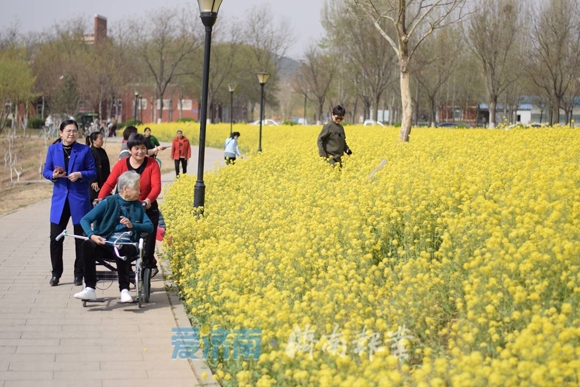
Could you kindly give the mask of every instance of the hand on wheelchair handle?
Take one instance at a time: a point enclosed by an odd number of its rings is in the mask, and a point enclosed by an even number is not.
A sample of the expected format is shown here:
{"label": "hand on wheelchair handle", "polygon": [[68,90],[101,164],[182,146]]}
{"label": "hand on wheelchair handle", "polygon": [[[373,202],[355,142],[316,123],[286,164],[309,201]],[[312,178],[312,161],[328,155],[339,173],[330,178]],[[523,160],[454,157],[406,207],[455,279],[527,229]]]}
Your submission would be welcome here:
{"label": "hand on wheelchair handle", "polygon": [[90,240],[91,240],[98,245],[105,245],[106,243],[106,239],[98,235],[94,234],[92,236],[91,234]]}

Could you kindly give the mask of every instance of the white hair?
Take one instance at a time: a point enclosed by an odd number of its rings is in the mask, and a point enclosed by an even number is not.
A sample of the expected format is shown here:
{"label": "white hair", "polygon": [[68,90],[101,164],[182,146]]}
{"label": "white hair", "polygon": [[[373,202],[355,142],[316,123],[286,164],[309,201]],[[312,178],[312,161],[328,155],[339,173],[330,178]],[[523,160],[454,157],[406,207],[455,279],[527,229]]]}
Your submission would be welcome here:
{"label": "white hair", "polygon": [[126,187],[132,189],[138,187],[140,182],[140,176],[137,172],[133,171],[127,171],[120,175],[118,179],[117,184],[119,192],[121,192],[125,186]]}

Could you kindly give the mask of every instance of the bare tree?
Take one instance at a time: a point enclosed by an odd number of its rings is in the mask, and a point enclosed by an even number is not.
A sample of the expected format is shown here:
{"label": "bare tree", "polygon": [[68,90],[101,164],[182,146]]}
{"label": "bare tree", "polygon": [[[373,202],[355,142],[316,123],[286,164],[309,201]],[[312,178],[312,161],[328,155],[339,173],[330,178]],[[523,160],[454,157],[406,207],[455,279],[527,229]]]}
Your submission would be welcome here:
{"label": "bare tree", "polygon": [[241,77],[252,81],[246,85],[252,113],[255,103],[259,101],[260,87],[255,73],[265,71],[271,74],[265,89],[265,103],[274,104],[278,89],[277,83],[279,80],[278,73],[280,62],[295,39],[294,35],[288,20],[284,18],[277,19],[273,16],[270,6],[265,7],[254,7],[246,11],[246,20],[242,33],[243,37],[242,41],[245,45],[243,52],[244,69]]}
{"label": "bare tree", "polygon": [[518,79],[520,74],[517,61],[521,54],[521,41],[524,31],[524,13],[522,0],[480,0],[481,5],[471,16],[467,25],[467,35],[471,48],[479,60],[479,64],[486,89],[489,109],[489,127],[494,128],[496,121],[495,114],[499,96],[514,82]]}
{"label": "bare tree", "polygon": [[227,84],[235,81],[236,75],[235,66],[240,50],[241,29],[238,24],[232,23],[226,31],[223,27],[214,28],[217,43],[213,45],[212,50],[208,89],[208,106],[213,106],[215,101],[224,101],[228,93]]}
{"label": "bare tree", "polygon": [[449,28],[437,30],[433,35],[433,39],[426,41],[417,54],[417,61],[415,71],[417,81],[425,95],[428,101],[429,109],[429,122],[430,126],[434,126],[437,119],[436,109],[438,106],[438,100],[441,88],[446,84],[450,77],[456,70],[462,58],[462,52],[464,48],[463,40],[458,29],[451,26]]}
{"label": "bare tree", "polygon": [[322,50],[314,45],[311,45],[305,53],[305,57],[300,66],[299,71],[296,75],[293,82],[293,87],[296,92],[301,94],[307,98],[313,98],[317,105],[317,119],[322,121],[325,101],[333,79],[335,75],[337,66],[335,59],[332,57],[323,53]]}
{"label": "bare tree", "polygon": [[551,105],[550,118],[550,124],[558,123],[562,101],[569,88],[575,84],[580,74],[580,6],[576,0],[549,0],[541,4],[534,13],[532,21],[532,64],[527,67],[528,73],[535,84],[549,96]]}
{"label": "bare tree", "polygon": [[130,22],[131,40],[138,60],[142,60],[145,67],[144,74],[149,74],[155,87],[157,97],[159,101],[159,118],[162,118],[164,96],[170,83],[174,82],[180,77],[191,73],[191,69],[184,66],[189,58],[197,51],[201,44],[199,33],[195,28],[200,28],[201,23],[192,23],[195,17],[189,8],[181,10],[175,9],[162,9],[149,13],[145,19]]}
{"label": "bare tree", "polygon": [[36,78],[35,90],[42,95],[48,104],[48,112],[58,115],[62,114],[73,115],[77,112],[80,99],[79,83],[85,80],[81,76],[83,64],[79,60],[89,49],[83,38],[85,27],[84,23],[80,19],[65,23],[56,24],[48,34],[39,35],[34,44],[32,56],[32,68]]}
{"label": "bare tree", "polygon": [[[402,121],[400,135],[400,140],[408,142],[411,129],[413,110],[411,92],[410,74],[412,70],[412,60],[416,51],[423,41],[437,29],[462,19],[466,16],[465,7],[467,0],[380,0],[347,0],[361,8],[379,32],[389,43],[397,55],[399,64],[402,110]],[[387,28],[388,23],[392,28]]]}

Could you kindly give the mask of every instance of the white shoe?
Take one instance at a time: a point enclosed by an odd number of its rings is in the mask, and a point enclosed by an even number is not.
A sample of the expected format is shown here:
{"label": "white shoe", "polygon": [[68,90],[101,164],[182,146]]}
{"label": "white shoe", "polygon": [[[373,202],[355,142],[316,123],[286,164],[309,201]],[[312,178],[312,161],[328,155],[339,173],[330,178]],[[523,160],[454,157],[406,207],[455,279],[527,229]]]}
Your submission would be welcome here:
{"label": "white shoe", "polygon": [[82,291],[77,293],[72,297],[79,299],[95,301],[97,300],[95,289],[88,287],[87,287]]}
{"label": "white shoe", "polygon": [[123,289],[120,293],[120,302],[123,303],[131,303],[133,302],[133,298],[132,297],[127,289]]}

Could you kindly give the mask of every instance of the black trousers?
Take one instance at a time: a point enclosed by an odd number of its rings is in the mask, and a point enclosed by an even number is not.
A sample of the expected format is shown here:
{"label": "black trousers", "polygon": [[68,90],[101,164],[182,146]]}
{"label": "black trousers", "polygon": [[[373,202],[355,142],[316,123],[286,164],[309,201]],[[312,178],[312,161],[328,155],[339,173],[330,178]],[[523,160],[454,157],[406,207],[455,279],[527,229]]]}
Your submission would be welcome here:
{"label": "black trousers", "polygon": [[[50,252],[52,267],[52,276],[59,278],[62,276],[63,270],[63,249],[64,237],[60,241],[56,241],[56,237],[63,231],[65,230],[71,216],[68,198],[64,206],[60,221],[58,224],[50,222]],[[82,240],[75,238],[75,249],[74,276],[83,278],[82,247]],[[80,224],[73,224],[75,235],[83,235],[83,230]]]}
{"label": "black trousers", "polygon": [[179,174],[179,165],[181,161],[182,169],[184,174],[187,173],[187,164],[188,160],[183,158],[181,158],[177,160],[174,160],[175,166],[176,176],[180,175]]}
{"label": "black trousers", "polygon": [[144,246],[145,250],[143,260],[146,267],[156,267],[156,261],[154,257],[155,249],[157,228],[159,223],[159,219],[160,215],[157,200],[151,203],[151,207],[145,211],[147,215],[153,224],[154,229],[152,233],[149,233],[145,240]]}
{"label": "black trousers", "polygon": [[119,290],[129,289],[130,259],[136,257],[136,247],[129,245],[124,245],[118,250],[121,255],[127,256],[127,262],[117,257],[111,245],[98,245],[91,240],[86,240],[82,241],[83,259],[85,279],[86,286],[95,289],[96,287],[96,263],[97,259],[108,258],[116,258],[116,265],[118,274]]}

